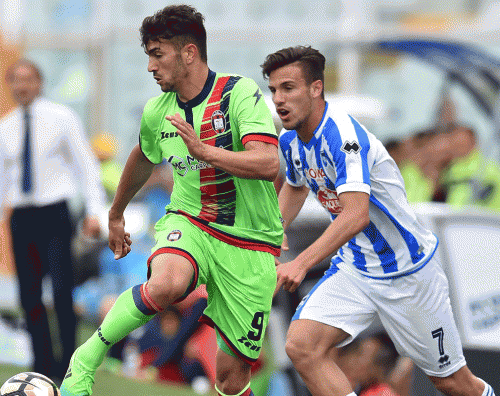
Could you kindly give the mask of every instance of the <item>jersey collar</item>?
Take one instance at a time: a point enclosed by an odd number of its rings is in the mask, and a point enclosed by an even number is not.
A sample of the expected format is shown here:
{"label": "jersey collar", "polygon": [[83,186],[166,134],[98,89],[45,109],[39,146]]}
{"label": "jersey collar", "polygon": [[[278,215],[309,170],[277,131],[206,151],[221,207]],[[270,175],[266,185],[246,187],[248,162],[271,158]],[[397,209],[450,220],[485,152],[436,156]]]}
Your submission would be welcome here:
{"label": "jersey collar", "polygon": [[200,93],[195,97],[187,102],[183,102],[180,100],[178,95],[176,95],[177,103],[179,107],[183,109],[192,108],[196,107],[204,101],[211,91],[215,80],[216,74],[215,72],[209,69],[208,76],[204,86]]}

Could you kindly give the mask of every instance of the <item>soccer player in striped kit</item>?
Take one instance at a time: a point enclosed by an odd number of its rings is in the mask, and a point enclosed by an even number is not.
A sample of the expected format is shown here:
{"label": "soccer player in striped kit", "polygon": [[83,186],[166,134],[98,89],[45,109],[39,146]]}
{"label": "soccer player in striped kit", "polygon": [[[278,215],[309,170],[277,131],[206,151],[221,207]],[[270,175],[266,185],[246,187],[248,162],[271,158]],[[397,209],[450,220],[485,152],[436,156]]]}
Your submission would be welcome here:
{"label": "soccer player in striped kit", "polygon": [[312,47],[296,46],[268,55],[262,66],[264,77],[269,79],[269,86],[276,109],[284,127],[280,137],[280,146],[286,161],[286,182],[279,193],[279,205],[283,216],[285,231],[299,212],[310,190],[331,215],[332,222],[320,237],[290,262],[277,264],[278,279],[277,290],[281,287],[291,292],[295,291],[311,268],[336,251],[330,268],[298,306],[287,335],[286,351],[313,395],[355,396],[345,376],[331,358],[331,349],[347,344],[371,324],[374,318],[378,315],[400,354],[409,357],[426,373],[437,388],[446,395],[491,396],[495,394],[490,386],[472,374],[466,365],[458,332],[452,313],[446,276],[434,254],[438,244],[436,236],[420,224],[407,201],[402,177],[395,163],[381,143],[354,118],[324,101],[324,56]]}

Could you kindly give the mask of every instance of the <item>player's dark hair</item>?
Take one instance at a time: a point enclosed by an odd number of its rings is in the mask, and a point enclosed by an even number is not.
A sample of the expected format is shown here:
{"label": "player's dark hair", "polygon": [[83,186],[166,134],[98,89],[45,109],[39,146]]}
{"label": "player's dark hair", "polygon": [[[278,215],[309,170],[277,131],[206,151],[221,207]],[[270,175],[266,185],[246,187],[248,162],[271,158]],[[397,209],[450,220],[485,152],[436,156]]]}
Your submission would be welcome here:
{"label": "player's dark hair", "polygon": [[156,41],[163,39],[171,41],[175,48],[179,50],[187,44],[192,43],[196,45],[199,51],[202,61],[207,62],[207,37],[204,25],[204,16],[194,8],[187,5],[170,5],[158,11],[153,15],[145,18],[140,29],[141,39],[143,48],[146,48],[149,41]]}
{"label": "player's dark hair", "polygon": [[21,58],[7,68],[5,76],[5,78],[7,82],[11,82],[13,80],[14,74],[18,67],[25,66],[31,68],[35,73],[35,74],[40,81],[43,81],[43,76],[39,67],[33,62],[27,59],[23,58]]}
{"label": "player's dark hair", "polygon": [[302,69],[305,78],[308,84],[309,84],[320,79],[324,86],[325,57],[317,50],[309,46],[296,46],[282,49],[267,56],[264,62],[261,66],[264,79],[267,79],[274,70],[295,62],[299,63]]}

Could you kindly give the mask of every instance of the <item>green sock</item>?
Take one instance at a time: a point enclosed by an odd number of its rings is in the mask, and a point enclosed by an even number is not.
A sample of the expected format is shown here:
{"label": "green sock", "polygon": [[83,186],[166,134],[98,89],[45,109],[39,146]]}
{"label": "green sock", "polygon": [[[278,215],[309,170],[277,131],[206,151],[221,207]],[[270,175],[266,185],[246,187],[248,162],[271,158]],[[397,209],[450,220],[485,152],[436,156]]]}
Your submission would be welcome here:
{"label": "green sock", "polygon": [[134,330],[145,324],[155,316],[156,312],[150,307],[148,308],[141,299],[141,290],[144,285],[138,285],[122,293],[117,299],[98,329],[79,349],[78,359],[86,366],[90,369],[96,369],[99,367],[111,346],[122,339]]}

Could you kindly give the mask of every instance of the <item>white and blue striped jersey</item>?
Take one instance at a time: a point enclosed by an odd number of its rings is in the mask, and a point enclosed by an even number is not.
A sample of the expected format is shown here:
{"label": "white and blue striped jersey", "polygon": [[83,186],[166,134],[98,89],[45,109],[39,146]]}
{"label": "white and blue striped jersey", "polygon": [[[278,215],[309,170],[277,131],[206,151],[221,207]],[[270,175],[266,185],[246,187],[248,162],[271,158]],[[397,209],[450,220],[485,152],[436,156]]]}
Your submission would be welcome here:
{"label": "white and blue striped jersey", "polygon": [[333,108],[327,104],[323,118],[312,139],[306,144],[302,142],[294,130],[283,130],[280,135],[280,147],[286,162],[286,177],[289,184],[296,187],[306,185],[310,188],[320,203],[330,212],[332,221],[342,210],[337,194],[349,191],[361,191],[370,195],[369,204],[370,223],[366,228],[347,243],[343,245],[332,259],[332,266],[342,262],[350,264],[363,275],[374,278],[391,278],[409,274],[416,271],[425,265],[433,255],[437,247],[437,237],[420,223],[408,203],[402,177],[396,164],[380,141],[354,118],[341,110]]}

